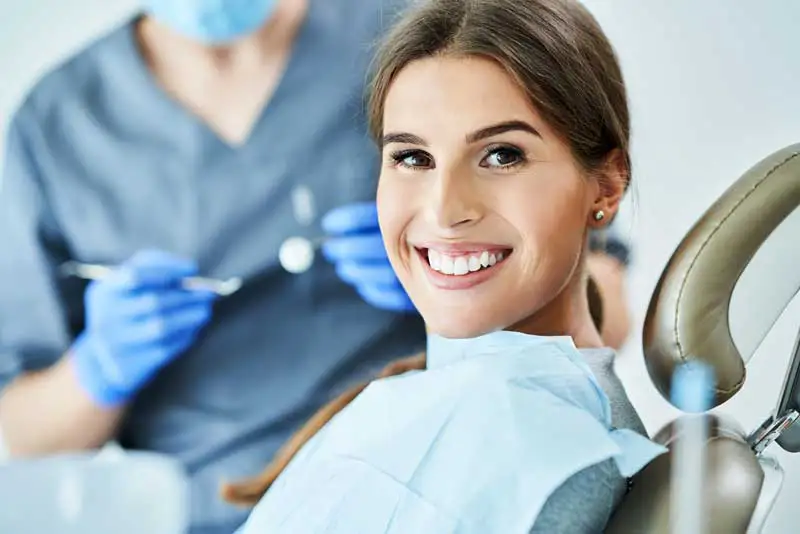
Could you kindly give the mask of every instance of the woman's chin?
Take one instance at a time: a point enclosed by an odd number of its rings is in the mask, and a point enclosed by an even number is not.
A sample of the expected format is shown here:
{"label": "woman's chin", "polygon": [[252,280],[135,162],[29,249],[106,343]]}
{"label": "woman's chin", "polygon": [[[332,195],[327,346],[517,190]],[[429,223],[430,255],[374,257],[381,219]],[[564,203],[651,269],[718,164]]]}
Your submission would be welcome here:
{"label": "woman's chin", "polygon": [[451,339],[464,339],[477,337],[489,333],[501,330],[514,323],[518,315],[517,310],[509,310],[495,299],[486,299],[475,301],[479,299],[472,295],[467,298],[444,298],[448,295],[438,294],[434,295],[426,294],[411,298],[425,321],[427,333]]}
{"label": "woman's chin", "polygon": [[451,339],[463,339],[474,338],[495,331],[503,329],[500,326],[483,322],[478,322],[471,318],[454,315],[442,321],[426,322],[428,334],[432,334]]}

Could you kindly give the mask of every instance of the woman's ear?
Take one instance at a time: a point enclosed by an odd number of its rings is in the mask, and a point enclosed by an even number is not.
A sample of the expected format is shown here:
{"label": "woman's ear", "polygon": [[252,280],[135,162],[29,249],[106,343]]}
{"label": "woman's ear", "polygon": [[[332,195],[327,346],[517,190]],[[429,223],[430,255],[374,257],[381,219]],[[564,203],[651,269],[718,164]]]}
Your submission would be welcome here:
{"label": "woman's ear", "polygon": [[590,215],[591,226],[597,228],[606,226],[616,215],[629,183],[629,164],[625,152],[619,149],[614,149],[607,157],[604,164],[595,176],[598,182],[597,195],[592,205],[592,211]]}

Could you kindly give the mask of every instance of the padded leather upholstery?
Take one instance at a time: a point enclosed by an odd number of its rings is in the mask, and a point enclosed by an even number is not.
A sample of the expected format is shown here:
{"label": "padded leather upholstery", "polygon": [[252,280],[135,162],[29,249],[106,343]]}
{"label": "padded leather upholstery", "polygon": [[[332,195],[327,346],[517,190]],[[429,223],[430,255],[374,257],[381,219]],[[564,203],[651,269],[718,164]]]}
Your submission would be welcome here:
{"label": "padded leather upholstery", "polygon": [[[760,161],[723,194],[695,225],[674,252],[655,289],[647,314],[643,332],[644,354],[648,371],[657,389],[669,401],[671,376],[676,365],[693,358],[699,358],[713,365],[717,377],[716,405],[725,402],[741,389],[746,376],[745,363],[751,355],[741,355],[731,336],[728,312],[732,293],[738,279],[759,248],[769,236],[800,204],[800,143],[783,149]],[[781,295],[781,300],[773,303],[770,309],[753,310],[759,314],[768,314],[776,321],[793,295]]]}
{"label": "padded leather upholstery", "polygon": [[[704,491],[707,523],[706,534],[742,534],[746,531],[757,504],[764,478],[764,471],[746,441],[744,433],[733,421],[709,415],[709,437],[707,442]],[[665,454],[653,461],[633,479],[631,490],[605,530],[606,534],[672,534],[670,528],[671,454]],[[670,424],[653,438],[671,449],[676,437],[675,424]]]}

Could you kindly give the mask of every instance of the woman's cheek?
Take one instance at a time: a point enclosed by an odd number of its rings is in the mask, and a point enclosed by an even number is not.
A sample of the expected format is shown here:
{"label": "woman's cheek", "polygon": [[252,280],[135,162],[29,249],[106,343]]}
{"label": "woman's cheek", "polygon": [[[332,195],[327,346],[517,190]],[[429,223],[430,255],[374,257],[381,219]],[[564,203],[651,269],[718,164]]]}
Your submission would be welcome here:
{"label": "woman's cheek", "polygon": [[402,239],[402,231],[403,203],[397,201],[397,192],[393,186],[388,181],[382,179],[379,185],[377,195],[377,201],[378,221],[384,244],[390,261],[396,269],[398,267],[397,263],[400,253],[400,243]]}

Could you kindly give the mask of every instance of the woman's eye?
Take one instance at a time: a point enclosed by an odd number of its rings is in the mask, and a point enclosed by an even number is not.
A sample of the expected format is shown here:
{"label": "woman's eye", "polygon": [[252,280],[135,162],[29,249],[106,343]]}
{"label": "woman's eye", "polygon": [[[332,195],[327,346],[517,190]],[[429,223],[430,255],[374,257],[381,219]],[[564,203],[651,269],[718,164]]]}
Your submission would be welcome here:
{"label": "woman's eye", "polygon": [[523,161],[523,155],[520,150],[508,147],[490,149],[487,154],[481,162],[482,166],[493,167],[509,167],[517,164]]}
{"label": "woman's eye", "polygon": [[411,151],[402,151],[391,154],[391,157],[395,164],[403,167],[421,169],[433,168],[432,157],[421,151],[413,150]]}

